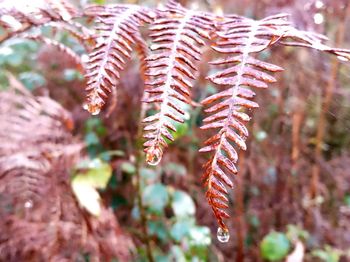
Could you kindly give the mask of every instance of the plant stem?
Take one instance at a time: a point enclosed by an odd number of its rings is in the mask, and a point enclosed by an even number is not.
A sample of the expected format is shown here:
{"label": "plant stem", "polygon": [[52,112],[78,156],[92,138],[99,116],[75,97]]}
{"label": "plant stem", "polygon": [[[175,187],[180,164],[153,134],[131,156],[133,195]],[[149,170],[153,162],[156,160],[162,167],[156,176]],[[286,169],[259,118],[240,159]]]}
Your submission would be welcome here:
{"label": "plant stem", "polygon": [[[143,159],[142,142],[141,144],[142,138],[142,124],[141,122],[145,115],[146,111],[145,104],[141,106],[140,118],[138,127],[136,147],[136,178],[137,198],[137,202],[140,215],[142,229],[144,236],[143,240],[146,246],[146,251],[147,257],[149,262],[155,262],[154,257],[152,252],[151,241],[148,230],[147,223],[147,217],[143,203],[142,196],[142,191],[141,178],[140,169],[142,165]],[[147,94],[146,92],[143,94]]]}
{"label": "plant stem", "polygon": [[236,262],[244,262],[244,249],[245,231],[244,208],[244,176],[246,172],[246,163],[245,165],[246,156],[245,152],[241,151],[240,154],[240,162],[239,164],[240,174],[237,178],[235,193],[235,201],[236,203],[234,224],[236,229],[237,239],[237,249]]}
{"label": "plant stem", "polygon": [[145,243],[146,247],[146,251],[147,257],[149,262],[155,262],[154,257],[152,251],[151,242],[148,231],[147,222],[147,216],[144,207],[142,199],[142,192],[141,179],[140,170],[142,158],[141,159],[138,155],[136,161],[136,177],[137,197],[138,209],[139,209],[142,228],[143,233],[144,235],[143,239]]}

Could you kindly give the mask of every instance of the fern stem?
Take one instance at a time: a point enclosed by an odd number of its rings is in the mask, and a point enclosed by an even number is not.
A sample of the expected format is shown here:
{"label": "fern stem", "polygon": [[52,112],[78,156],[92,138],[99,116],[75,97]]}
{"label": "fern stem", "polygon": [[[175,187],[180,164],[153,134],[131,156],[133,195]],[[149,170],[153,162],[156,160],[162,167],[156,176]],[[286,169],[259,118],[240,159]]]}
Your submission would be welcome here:
{"label": "fern stem", "polygon": [[235,197],[234,197],[236,205],[235,206],[235,213],[234,224],[236,229],[237,239],[237,249],[236,262],[243,262],[245,257],[244,256],[245,226],[246,228],[244,217],[244,176],[246,172],[246,152],[241,151],[239,156],[240,160],[239,165],[241,171],[239,176],[237,176],[235,193]]}
{"label": "fern stem", "polygon": [[[143,156],[142,145],[141,140],[142,142],[142,120],[145,116],[146,112],[146,105],[142,104],[140,112],[140,115],[137,135],[136,150],[136,179],[137,199],[137,203],[140,214],[141,223],[143,234],[144,235],[143,240],[146,246],[146,251],[147,257],[149,262],[154,262],[155,260],[152,252],[151,239],[150,240],[147,224],[148,219],[145,210],[143,203],[142,197],[142,193],[141,178],[140,169],[144,161]],[[144,99],[147,94],[148,93],[144,92]]]}
{"label": "fern stem", "polygon": [[137,194],[137,198],[138,208],[140,212],[140,214],[142,229],[144,235],[143,239],[145,243],[146,247],[146,251],[147,257],[149,262],[155,262],[154,257],[152,252],[151,241],[149,235],[147,224],[147,216],[144,207],[142,198],[142,194],[141,179],[140,170],[142,158],[141,159],[138,155],[136,162],[136,180]]}

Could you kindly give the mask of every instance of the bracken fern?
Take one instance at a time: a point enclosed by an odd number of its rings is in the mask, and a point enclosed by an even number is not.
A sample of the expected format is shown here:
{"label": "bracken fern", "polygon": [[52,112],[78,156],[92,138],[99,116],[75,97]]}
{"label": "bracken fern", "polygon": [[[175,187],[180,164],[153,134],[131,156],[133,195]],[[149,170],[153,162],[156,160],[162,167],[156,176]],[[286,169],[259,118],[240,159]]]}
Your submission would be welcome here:
{"label": "bracken fern", "polygon": [[[221,90],[204,99],[202,103],[208,116],[203,121],[202,129],[213,129],[218,130],[204,144],[200,151],[212,153],[204,168],[203,180],[207,190],[206,195],[209,204],[212,208],[220,227],[225,233],[228,229],[223,220],[230,215],[224,210],[228,208],[227,187],[234,187],[231,176],[239,171],[236,167],[239,149],[246,150],[246,140],[249,134],[245,124],[251,119],[246,110],[258,108],[258,104],[253,101],[255,94],[254,89],[264,89],[277,80],[270,74],[282,71],[282,68],[259,59],[259,53],[275,45],[299,46],[333,54],[344,60],[349,60],[349,50],[332,48],[324,44],[326,38],[321,35],[296,29],[289,21],[288,15],[284,14],[273,15],[260,20],[255,20],[235,15],[218,15],[185,8],[175,1],[169,1],[165,6],[153,9],[135,5],[88,5],[81,14],[65,1],[48,1],[46,5],[34,8],[32,12],[25,13],[4,1],[0,3],[1,24],[8,33],[1,38],[3,42],[10,37],[25,33],[28,38],[54,45],[77,60],[80,58],[57,43],[36,35],[30,37],[30,29],[44,25],[55,26],[59,23],[64,23],[67,31],[84,43],[89,57],[86,64],[87,98],[85,108],[93,114],[98,114],[112,92],[116,100],[118,82],[122,72],[135,51],[140,59],[142,77],[145,82],[144,102],[153,105],[156,113],[147,116],[143,121],[145,125],[144,129],[146,161],[153,165],[159,163],[168,140],[173,140],[172,132],[177,132],[173,121],[183,123],[186,112],[186,104],[191,104],[191,90],[198,78],[197,68],[202,59],[203,47],[208,48],[218,58],[208,63],[217,71],[206,77]],[[77,23],[74,19],[81,16],[96,22],[93,31]],[[149,53],[146,47],[149,37],[152,41]],[[140,28],[149,23],[148,31]]]}

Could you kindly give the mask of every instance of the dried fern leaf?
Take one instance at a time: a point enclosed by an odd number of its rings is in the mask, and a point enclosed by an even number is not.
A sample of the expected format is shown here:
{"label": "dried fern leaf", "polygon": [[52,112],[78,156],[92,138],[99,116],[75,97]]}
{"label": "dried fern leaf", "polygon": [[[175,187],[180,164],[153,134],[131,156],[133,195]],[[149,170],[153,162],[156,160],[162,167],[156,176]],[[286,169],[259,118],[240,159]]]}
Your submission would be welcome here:
{"label": "dried fern leaf", "polygon": [[49,46],[53,46],[54,47],[67,56],[72,59],[79,68],[80,66],[80,70],[84,72],[85,70],[81,58],[77,53],[67,46],[59,42],[40,35],[36,35],[24,34],[23,37],[31,40],[45,44]]}
{"label": "dried fern leaf", "polygon": [[252,101],[255,95],[251,88],[267,88],[269,84],[277,80],[268,73],[282,71],[280,67],[259,60],[253,57],[254,53],[259,53],[280,39],[281,34],[289,24],[285,19],[287,15],[281,14],[257,21],[236,16],[226,18],[220,24],[220,29],[217,33],[218,37],[212,48],[226,57],[210,62],[217,66],[223,65],[227,66],[207,78],[212,82],[220,86],[230,86],[222,91],[206,98],[202,102],[210,116],[205,118],[202,129],[214,129],[219,131],[205,142],[205,146],[199,152],[212,152],[212,156],[204,166],[205,170],[203,177],[204,183],[207,188],[206,197],[217,219],[219,225],[224,231],[228,230],[223,220],[230,216],[225,210],[228,206],[227,191],[226,187],[234,188],[230,176],[237,173],[236,165],[238,158],[238,149],[247,150],[245,141],[248,136],[248,131],[244,124],[251,119],[243,110],[257,108],[258,104]]}
{"label": "dried fern leaf", "polygon": [[338,56],[339,59],[346,61],[350,61],[350,50],[346,49],[334,48],[329,46],[323,43],[329,39],[323,35],[312,32],[305,31],[297,29],[291,26],[281,35],[280,44],[288,46],[296,46],[309,48],[328,53]]}
{"label": "dried fern leaf", "polygon": [[25,32],[33,27],[44,25],[52,21],[63,21],[67,22],[79,15],[79,13],[76,8],[67,1],[63,0],[36,1],[33,3],[28,3],[25,1],[17,1],[5,0],[0,3],[0,25],[6,29],[7,33],[6,35],[0,38],[0,43],[19,33]]}
{"label": "dried fern leaf", "polygon": [[16,89],[0,93],[0,230],[0,261],[65,261],[69,258],[78,261],[84,261],[82,254],[88,254],[97,261],[109,261],[112,256],[122,261],[131,261],[129,250],[132,246],[129,237],[123,234],[115,218],[112,210],[103,207],[99,218],[91,217],[82,210],[74,197],[70,183],[70,172],[80,155],[82,144],[71,135],[73,124],[70,114],[54,101],[47,97],[35,97],[20,86]]}
{"label": "dried fern leaf", "polygon": [[131,53],[135,44],[135,36],[142,24],[151,22],[153,17],[152,12],[148,12],[148,9],[134,5],[123,6],[108,6],[98,12],[97,23],[96,30],[100,31],[96,36],[96,45],[93,50],[89,55],[86,77],[88,81],[86,90],[88,91],[86,109],[93,114],[98,114],[105,103],[111,90],[116,87],[121,72],[124,68],[126,62],[130,59]]}
{"label": "dried fern leaf", "polygon": [[145,118],[143,121],[146,124],[144,128],[145,133],[144,136],[147,140],[144,144],[146,153],[147,162],[154,165],[159,163],[163,152],[163,148],[167,146],[166,139],[173,140],[171,131],[177,131],[171,120],[181,123],[183,123],[185,114],[184,105],[189,103],[190,90],[196,77],[197,66],[196,62],[200,60],[202,52],[201,47],[205,44],[204,39],[209,38],[209,32],[212,28],[212,23],[209,15],[200,12],[188,10],[176,3],[170,2],[162,12],[161,16],[155,20],[151,26],[151,36],[153,40],[153,45],[151,45],[151,53],[146,60],[148,69],[147,74],[150,78],[146,83],[146,91],[149,95],[144,102],[149,103],[153,103],[158,107],[158,112],[154,115]]}

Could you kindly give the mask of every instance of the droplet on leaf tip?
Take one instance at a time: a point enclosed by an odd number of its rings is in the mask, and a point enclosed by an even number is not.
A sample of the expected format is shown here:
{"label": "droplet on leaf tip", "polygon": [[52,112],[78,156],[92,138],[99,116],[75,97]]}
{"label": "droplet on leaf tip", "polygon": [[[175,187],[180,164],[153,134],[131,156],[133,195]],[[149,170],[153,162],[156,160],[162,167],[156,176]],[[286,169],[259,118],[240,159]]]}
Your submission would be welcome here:
{"label": "droplet on leaf tip", "polygon": [[163,152],[161,148],[159,147],[152,147],[148,149],[146,155],[146,160],[147,164],[154,166],[155,166],[159,164],[162,158]]}
{"label": "droplet on leaf tip", "polygon": [[229,241],[230,237],[229,231],[224,229],[220,227],[218,227],[217,232],[217,237],[218,241],[222,242],[223,243],[227,243]]}
{"label": "droplet on leaf tip", "polygon": [[101,111],[100,106],[88,104],[84,104],[83,107],[83,109],[88,111],[89,112],[93,115],[98,115],[100,112]]}

